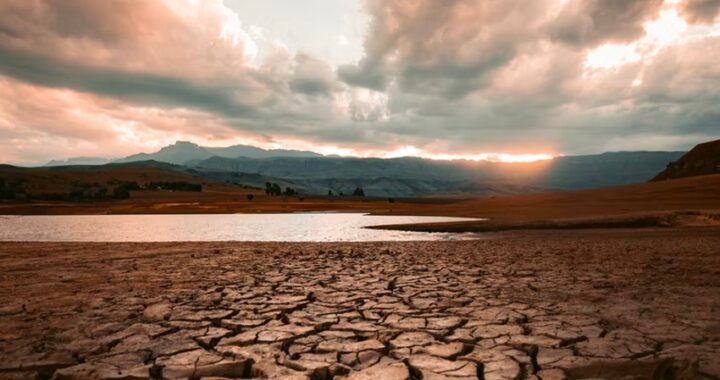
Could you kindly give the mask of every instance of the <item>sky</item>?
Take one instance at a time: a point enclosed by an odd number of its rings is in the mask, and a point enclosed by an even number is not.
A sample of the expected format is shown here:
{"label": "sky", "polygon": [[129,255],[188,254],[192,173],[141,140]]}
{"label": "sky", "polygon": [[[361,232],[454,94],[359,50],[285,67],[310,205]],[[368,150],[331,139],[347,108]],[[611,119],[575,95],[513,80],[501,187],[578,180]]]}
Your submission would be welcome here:
{"label": "sky", "polygon": [[249,144],[265,148],[307,149],[327,154],[386,157],[413,155],[431,158],[527,160],[552,156],[624,150],[683,150],[720,136],[720,0],[154,0],[3,0],[0,4],[0,162],[30,164],[76,156],[115,157],[156,150],[179,139],[210,146]]}

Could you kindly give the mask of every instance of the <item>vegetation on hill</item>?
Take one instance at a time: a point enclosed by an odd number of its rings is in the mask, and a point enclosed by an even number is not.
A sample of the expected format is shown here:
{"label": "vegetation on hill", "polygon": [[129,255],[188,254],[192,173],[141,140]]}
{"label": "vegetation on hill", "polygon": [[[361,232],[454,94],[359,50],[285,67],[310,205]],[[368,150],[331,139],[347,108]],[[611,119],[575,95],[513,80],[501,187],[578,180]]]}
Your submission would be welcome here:
{"label": "vegetation on hill", "polygon": [[720,174],[720,140],[716,140],[697,145],[693,149],[676,161],[670,162],[665,169],[652,179],[652,181],[659,181],[680,178],[707,175],[716,174]]}
{"label": "vegetation on hill", "polygon": [[173,168],[166,168],[161,164],[148,163],[147,165],[137,164],[133,166],[112,164],[101,166],[75,166],[48,168],[24,168],[9,166],[0,166],[0,199],[68,201],[92,201],[130,198],[132,191],[162,190],[190,192],[202,192],[201,179],[182,173]]}

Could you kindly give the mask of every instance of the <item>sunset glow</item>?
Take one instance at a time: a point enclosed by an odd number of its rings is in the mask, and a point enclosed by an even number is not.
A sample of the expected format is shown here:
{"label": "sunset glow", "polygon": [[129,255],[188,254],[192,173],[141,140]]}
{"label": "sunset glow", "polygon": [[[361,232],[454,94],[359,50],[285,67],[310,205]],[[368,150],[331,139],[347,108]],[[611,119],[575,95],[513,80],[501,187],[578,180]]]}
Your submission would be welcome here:
{"label": "sunset glow", "polygon": [[407,157],[409,156],[426,158],[436,160],[458,160],[481,161],[516,163],[532,162],[552,159],[554,156],[550,154],[542,153],[521,154],[501,153],[494,152],[488,153],[462,154],[442,154],[427,152],[412,146],[405,146],[393,151],[380,155],[380,157],[387,158]]}
{"label": "sunset glow", "polygon": [[382,151],[371,149],[366,150],[343,148],[335,146],[318,146],[295,141],[287,141],[279,144],[262,145],[264,144],[250,142],[251,145],[258,146],[268,149],[278,149],[287,148],[299,150],[306,150],[316,152],[325,155],[347,157],[378,158],[391,158],[414,157],[436,160],[448,160],[452,161],[457,160],[480,161],[516,163],[525,163],[553,159],[557,155],[546,153],[502,153],[494,152],[449,154],[429,152],[413,146],[404,146],[388,151]]}

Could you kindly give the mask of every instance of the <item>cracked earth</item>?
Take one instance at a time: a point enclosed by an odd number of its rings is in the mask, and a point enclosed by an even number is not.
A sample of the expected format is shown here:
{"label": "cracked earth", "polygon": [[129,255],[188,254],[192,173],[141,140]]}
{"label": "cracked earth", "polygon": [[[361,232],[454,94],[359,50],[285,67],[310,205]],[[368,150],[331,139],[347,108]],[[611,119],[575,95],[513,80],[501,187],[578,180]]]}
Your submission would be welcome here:
{"label": "cracked earth", "polygon": [[327,243],[0,243],[0,379],[278,378],[291,379],[720,379],[720,233],[716,230],[651,231],[536,232],[496,234],[487,240],[453,242]]}

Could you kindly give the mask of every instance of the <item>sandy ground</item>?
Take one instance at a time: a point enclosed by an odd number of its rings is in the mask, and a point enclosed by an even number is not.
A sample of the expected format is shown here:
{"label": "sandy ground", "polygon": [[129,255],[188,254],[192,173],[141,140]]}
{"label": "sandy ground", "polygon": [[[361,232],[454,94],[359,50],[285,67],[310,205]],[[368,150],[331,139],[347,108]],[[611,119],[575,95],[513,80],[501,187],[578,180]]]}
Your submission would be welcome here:
{"label": "sandy ground", "polygon": [[0,378],[112,379],[237,377],[388,379],[720,379],[720,230],[714,227],[689,229],[508,232],[490,235],[486,240],[459,242],[366,243],[0,243]]}

